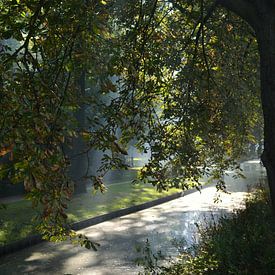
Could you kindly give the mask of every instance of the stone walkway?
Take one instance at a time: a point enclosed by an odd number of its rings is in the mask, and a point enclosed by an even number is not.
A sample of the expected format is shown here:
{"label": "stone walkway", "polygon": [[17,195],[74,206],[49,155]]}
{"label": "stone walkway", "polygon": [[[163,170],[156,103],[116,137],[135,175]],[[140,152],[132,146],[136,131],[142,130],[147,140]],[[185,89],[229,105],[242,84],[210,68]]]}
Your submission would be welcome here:
{"label": "stone walkway", "polygon": [[45,242],[4,257],[0,259],[0,275],[25,274],[89,274],[94,275],[137,274],[140,269],[133,263],[137,255],[136,248],[144,244],[147,238],[151,244],[155,251],[160,250],[172,255],[177,253],[176,247],[172,244],[174,240],[181,240],[185,239],[187,243],[192,243],[195,229],[195,223],[199,223],[225,212],[229,212],[236,208],[242,207],[244,199],[251,184],[258,182],[258,180],[255,176],[244,179],[233,180],[231,173],[225,178],[228,190],[231,194],[220,193],[220,203],[214,203],[214,199],[217,195],[215,187],[211,186],[203,189],[201,193],[196,192],[163,204],[132,214],[93,226],[81,231],[93,240],[101,244],[101,246],[97,252],[72,245],[68,243],[54,244]]}

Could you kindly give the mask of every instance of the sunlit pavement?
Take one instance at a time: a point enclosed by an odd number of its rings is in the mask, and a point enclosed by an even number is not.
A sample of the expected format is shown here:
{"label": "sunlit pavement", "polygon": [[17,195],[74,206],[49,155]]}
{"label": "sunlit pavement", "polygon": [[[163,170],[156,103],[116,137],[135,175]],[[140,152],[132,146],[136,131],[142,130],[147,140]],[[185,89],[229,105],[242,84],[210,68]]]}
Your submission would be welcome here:
{"label": "sunlit pavement", "polygon": [[[175,243],[182,243],[188,246],[196,239],[195,232],[197,223],[204,224],[207,220],[211,220],[221,214],[232,212],[234,208],[238,208],[243,207],[243,201],[248,192],[259,180],[264,174],[264,173],[256,160],[242,164],[247,179],[233,179],[233,173],[229,171],[225,179],[230,194],[220,193],[217,194],[214,186],[210,186],[204,189],[200,192],[196,192],[163,204],[132,214],[93,226],[81,231],[93,240],[101,244],[99,251],[96,252],[72,245],[68,243],[57,244],[49,243],[42,243],[1,258],[0,261],[0,274],[92,274],[137,274],[140,269],[135,265],[134,260],[138,255],[136,251],[137,247],[141,247],[145,242],[148,239],[154,251],[160,250],[165,253],[170,255],[174,255],[178,252]],[[221,200],[216,204],[214,201],[218,194]]]}

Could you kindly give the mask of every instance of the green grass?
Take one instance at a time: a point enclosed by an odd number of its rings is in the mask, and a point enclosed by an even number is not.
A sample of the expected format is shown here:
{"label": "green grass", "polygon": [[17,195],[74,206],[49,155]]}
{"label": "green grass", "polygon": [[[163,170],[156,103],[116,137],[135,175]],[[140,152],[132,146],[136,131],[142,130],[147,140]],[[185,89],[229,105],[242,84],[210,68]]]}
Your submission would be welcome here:
{"label": "green grass", "polygon": [[89,194],[85,194],[80,196],[76,196],[72,201],[68,210],[68,216],[71,221],[83,220],[89,216],[94,216],[109,212],[134,205],[136,205],[152,200],[174,193],[179,190],[173,189],[169,190],[168,192],[158,193],[152,186],[144,185],[133,186],[129,181],[124,183],[109,185],[107,192],[94,196]]}
{"label": "green grass", "polygon": [[[177,189],[172,189],[167,192],[158,193],[152,186],[140,184],[141,185],[133,185],[130,180],[126,182],[123,182],[109,185],[107,192],[94,195],[91,191],[87,193],[75,196],[70,203],[67,213],[70,222],[74,222],[83,220],[120,209],[139,204],[169,195],[178,191]],[[25,200],[22,200],[7,204],[7,209],[0,209],[0,245],[4,245],[23,238],[27,236],[35,233],[35,222],[31,219],[37,214],[37,210],[33,209],[30,202]]]}
{"label": "green grass", "polygon": [[31,221],[33,216],[35,216],[36,212],[31,206],[31,204],[29,201],[21,200],[20,201],[6,204],[7,209],[0,209],[0,245],[2,245],[25,237],[29,234],[34,232],[33,225]]}

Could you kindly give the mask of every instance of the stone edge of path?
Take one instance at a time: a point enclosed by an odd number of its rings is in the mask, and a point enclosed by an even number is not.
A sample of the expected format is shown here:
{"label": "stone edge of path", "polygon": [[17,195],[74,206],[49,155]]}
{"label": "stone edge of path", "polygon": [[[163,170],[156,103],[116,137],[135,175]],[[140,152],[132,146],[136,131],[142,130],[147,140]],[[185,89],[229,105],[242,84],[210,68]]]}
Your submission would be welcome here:
{"label": "stone edge of path", "polygon": [[[80,230],[90,226],[92,226],[109,220],[127,215],[133,213],[155,206],[178,198],[192,193],[198,191],[195,187],[194,189],[186,190],[187,191],[180,192],[164,197],[151,201],[141,204],[122,209],[98,216],[81,221],[72,224],[71,228],[74,230]],[[39,243],[44,242],[40,234],[35,234],[37,235],[32,235],[25,238],[17,241],[0,247],[0,257],[23,249],[34,245]]]}

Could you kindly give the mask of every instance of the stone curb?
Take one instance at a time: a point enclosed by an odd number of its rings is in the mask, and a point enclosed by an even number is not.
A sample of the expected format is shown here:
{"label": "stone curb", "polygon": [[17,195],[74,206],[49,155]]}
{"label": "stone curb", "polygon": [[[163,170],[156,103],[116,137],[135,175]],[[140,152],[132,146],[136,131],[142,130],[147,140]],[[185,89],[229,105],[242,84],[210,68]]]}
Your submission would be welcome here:
{"label": "stone curb", "polygon": [[[71,228],[74,230],[80,230],[90,226],[94,225],[116,218],[133,213],[155,206],[164,203],[178,198],[198,191],[196,188],[177,193],[161,198],[141,204],[118,210],[105,214],[98,216],[85,220],[77,222],[72,224]],[[32,235],[27,237],[23,239],[0,247],[0,257],[34,245],[45,241],[41,238],[41,235]]]}

